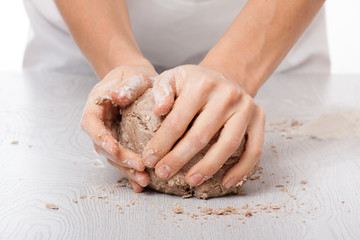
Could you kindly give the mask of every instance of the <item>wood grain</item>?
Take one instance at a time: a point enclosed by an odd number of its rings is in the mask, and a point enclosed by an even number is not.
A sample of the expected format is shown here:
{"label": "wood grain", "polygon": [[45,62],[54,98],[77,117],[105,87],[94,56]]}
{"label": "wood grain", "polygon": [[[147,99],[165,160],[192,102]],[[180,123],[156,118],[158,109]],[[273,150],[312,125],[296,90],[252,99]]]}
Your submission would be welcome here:
{"label": "wood grain", "polygon": [[[2,104],[0,112],[0,239],[289,239],[360,239],[360,138],[346,138],[339,140],[321,140],[291,135],[288,130],[292,119],[305,123],[318,117],[321,113],[347,110],[360,111],[360,76],[290,75],[277,75],[268,81],[255,99],[267,112],[267,133],[261,164],[263,169],[259,179],[248,182],[244,188],[245,196],[233,196],[208,200],[186,199],[148,191],[138,195],[126,187],[114,187],[121,173],[108,165],[92,148],[91,140],[80,130],[79,123],[88,92],[96,82],[95,77],[50,73],[4,73],[0,74],[0,100]],[[248,218],[241,215],[215,216],[190,216],[199,213],[199,207],[223,208],[227,206],[241,207],[246,204],[254,208],[259,204],[280,206],[279,210],[268,212],[260,210]],[[172,211],[177,202],[191,215],[176,214]],[[270,123],[280,122],[288,120],[281,128],[275,127]],[[46,208],[50,202],[60,208],[56,210]],[[284,185],[283,189],[274,185]],[[10,144],[16,140],[19,144]]]}

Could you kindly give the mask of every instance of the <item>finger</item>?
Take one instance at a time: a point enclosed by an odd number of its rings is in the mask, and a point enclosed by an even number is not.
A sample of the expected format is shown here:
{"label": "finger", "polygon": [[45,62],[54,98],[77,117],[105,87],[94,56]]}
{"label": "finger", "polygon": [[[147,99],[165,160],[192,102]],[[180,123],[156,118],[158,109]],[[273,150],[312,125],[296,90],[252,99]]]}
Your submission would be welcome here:
{"label": "finger", "polygon": [[138,183],[133,181],[129,181],[131,185],[131,186],[136,193],[139,193],[143,191],[143,187],[138,184]]}
{"label": "finger", "polygon": [[169,70],[164,72],[157,77],[155,79],[152,90],[154,100],[155,108],[154,110],[156,115],[166,115],[171,109],[173,107],[175,95],[175,73],[173,70]]}
{"label": "finger", "polygon": [[98,115],[101,114],[99,111],[87,111],[88,105],[85,109],[81,122],[81,126],[84,131],[90,136],[92,140],[97,146],[101,146],[108,154],[113,155],[118,155],[119,149],[118,143],[114,137],[113,136],[111,132],[105,125],[103,121],[99,119]]}
{"label": "finger", "polygon": [[133,102],[147,89],[151,86],[151,82],[149,78],[145,77],[141,74],[137,75],[135,75],[128,78],[122,81],[116,89],[112,90],[110,95],[112,99],[115,103],[121,107],[124,107]]}
{"label": "finger", "polygon": [[[85,109],[81,124],[83,129],[92,139],[94,143],[95,150],[117,164],[127,167],[133,168],[140,171],[144,171],[145,167],[140,156],[129,150],[124,148],[120,145],[118,143],[113,134],[115,133],[112,125],[113,121],[111,122],[112,116],[107,116],[107,114],[111,114],[112,109],[108,109],[109,106],[113,107],[110,102],[105,103],[100,106],[91,103],[91,101],[87,105]],[[87,113],[91,111],[91,114]],[[112,130],[108,129],[112,127]]]}
{"label": "finger", "polygon": [[216,143],[210,148],[202,159],[190,169],[186,175],[187,182],[192,186],[197,186],[201,184],[205,181],[213,176],[239,147],[244,136],[249,117],[248,116],[248,108],[244,107],[242,111],[235,114],[226,122],[224,126]]}
{"label": "finger", "polygon": [[262,150],[264,141],[265,117],[265,113],[263,109],[257,106],[254,111],[254,113],[250,123],[247,129],[248,136],[245,150],[239,162],[234,165],[224,176],[222,182],[227,189],[236,184],[241,184],[243,179],[250,173],[258,162],[262,154]]}
{"label": "finger", "polygon": [[107,152],[101,147],[95,144],[94,143],[94,147],[97,153],[101,154],[106,157],[109,161],[111,161],[123,167],[130,168],[131,168],[138,171],[144,171],[145,167],[142,161],[140,156],[129,150],[124,148],[120,145],[118,146],[119,148],[119,153],[122,153],[116,156],[112,155],[111,155]]}
{"label": "finger", "polygon": [[185,164],[203,148],[208,144],[211,139],[218,131],[223,125],[227,119],[232,113],[227,111],[229,110],[223,107],[216,106],[217,101],[213,101],[208,103],[204,109],[196,119],[190,130],[186,134],[176,145],[162,160],[157,163],[155,170],[157,175],[162,179],[168,179],[181,169]]}
{"label": "finger", "polygon": [[180,95],[177,99],[173,109],[166,117],[162,123],[160,127],[155,134],[148,144],[144,151],[143,156],[145,166],[150,167],[154,167],[157,162],[168,153],[175,143],[184,133],[200,109],[202,109],[206,101],[204,96],[198,96],[194,94],[187,95]]}
{"label": "finger", "polygon": [[120,114],[118,108],[113,106],[113,105],[112,101],[108,100],[101,104],[101,106],[96,106],[97,108],[101,108],[102,115],[99,116],[99,113],[98,115],[100,120],[106,128],[107,130],[108,128],[110,132],[116,141],[118,141],[118,134],[117,132],[118,124],[115,120]]}
{"label": "finger", "polygon": [[110,164],[115,167],[123,173],[129,180],[130,181],[136,182],[138,184],[143,187],[147,186],[150,180],[149,175],[144,171],[137,171],[133,169],[128,168],[121,166],[118,164],[108,159]]}

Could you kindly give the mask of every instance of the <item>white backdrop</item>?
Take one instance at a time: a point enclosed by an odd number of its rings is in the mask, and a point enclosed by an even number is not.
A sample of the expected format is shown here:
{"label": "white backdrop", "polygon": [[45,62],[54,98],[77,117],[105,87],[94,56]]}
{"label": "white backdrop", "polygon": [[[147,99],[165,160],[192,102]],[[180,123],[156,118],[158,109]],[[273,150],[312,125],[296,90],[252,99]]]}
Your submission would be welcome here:
{"label": "white backdrop", "polygon": [[[329,44],[330,50],[330,54],[332,61],[332,73],[360,73],[360,13],[360,1],[356,0],[345,0],[341,1],[334,0],[326,2]],[[4,0],[0,2],[0,71],[16,71],[21,70],[22,61],[22,57],[28,34],[29,22],[23,6],[22,0],[12,0],[8,1]]]}

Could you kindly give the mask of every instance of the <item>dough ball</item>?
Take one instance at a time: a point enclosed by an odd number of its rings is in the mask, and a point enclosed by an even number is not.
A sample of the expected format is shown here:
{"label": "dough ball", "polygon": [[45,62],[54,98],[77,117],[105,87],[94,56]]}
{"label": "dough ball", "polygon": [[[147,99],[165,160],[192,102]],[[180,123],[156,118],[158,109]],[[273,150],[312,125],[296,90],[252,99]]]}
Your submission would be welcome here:
{"label": "dough ball", "polygon": [[[155,173],[155,169],[146,168],[146,170],[151,178],[148,187],[157,191],[165,193],[188,197],[194,196],[203,199],[222,196],[230,194],[239,194],[242,186],[246,181],[246,179],[241,183],[228,189],[222,186],[221,180],[224,175],[239,159],[245,148],[245,138],[237,150],[227,161],[212,178],[205,181],[202,185],[196,187],[192,187],[185,181],[185,175],[191,167],[201,160],[207,151],[217,140],[219,133],[213,137],[208,145],[197,154],[176,174],[168,180],[160,180]],[[147,90],[144,94],[137,99],[134,103],[127,107],[120,110],[121,115],[121,119],[118,130],[120,144],[125,147],[141,155],[144,149],[147,145],[162,122],[163,118],[154,114],[154,105],[151,91]],[[255,168],[250,175],[256,171]]]}

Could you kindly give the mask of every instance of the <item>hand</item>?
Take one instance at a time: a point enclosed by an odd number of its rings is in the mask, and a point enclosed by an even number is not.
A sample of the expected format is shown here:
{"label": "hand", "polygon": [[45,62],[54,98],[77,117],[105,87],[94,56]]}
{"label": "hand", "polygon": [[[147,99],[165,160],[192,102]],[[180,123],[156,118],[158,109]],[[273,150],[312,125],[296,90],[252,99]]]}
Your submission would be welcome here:
{"label": "hand", "polygon": [[117,138],[117,126],[116,121],[119,116],[119,110],[117,106],[124,107],[131,103],[147,89],[152,85],[152,78],[158,75],[152,66],[122,66],[116,68],[106,75],[104,79],[94,86],[88,97],[87,103],[81,121],[82,129],[90,136],[94,144],[95,150],[106,157],[111,165],[117,168],[127,176],[135,192],[141,192],[145,186],[149,183],[149,176],[144,170],[145,168],[142,161],[141,156],[119,145]]}
{"label": "hand", "polygon": [[[143,155],[145,165],[149,167],[155,166],[156,174],[162,179],[168,179],[176,173],[196,154],[207,145],[213,136],[221,129],[218,141],[209,149],[204,157],[186,173],[186,181],[192,186],[197,186],[216,173],[226,161],[238,148],[246,132],[248,137],[245,151],[239,161],[224,176],[222,182],[224,186],[228,188],[240,182],[245,175],[249,174],[261,157],[264,138],[265,114],[263,109],[254,103],[253,99],[247,94],[235,80],[225,78],[221,73],[202,66],[192,65],[185,65],[165,72],[158,76],[153,87],[156,114],[168,114],[146,149]],[[176,142],[184,133],[193,119],[195,119],[185,136],[177,144]],[[175,95],[177,97],[174,104]]]}

